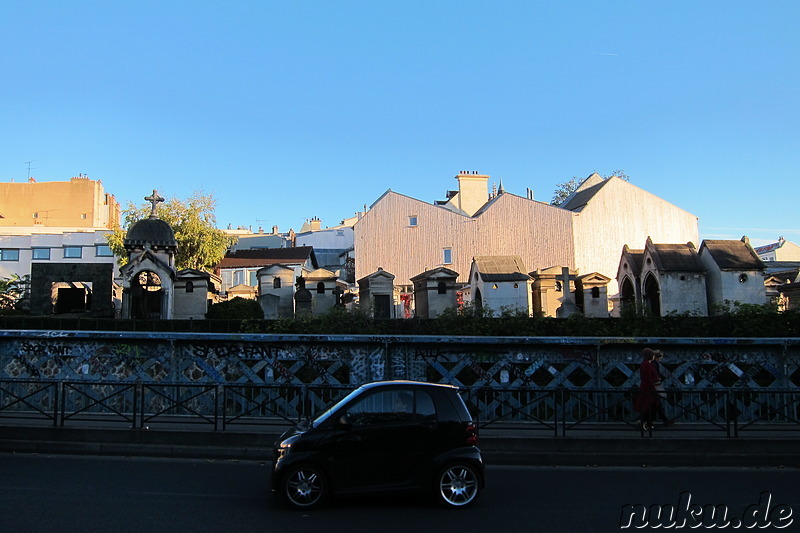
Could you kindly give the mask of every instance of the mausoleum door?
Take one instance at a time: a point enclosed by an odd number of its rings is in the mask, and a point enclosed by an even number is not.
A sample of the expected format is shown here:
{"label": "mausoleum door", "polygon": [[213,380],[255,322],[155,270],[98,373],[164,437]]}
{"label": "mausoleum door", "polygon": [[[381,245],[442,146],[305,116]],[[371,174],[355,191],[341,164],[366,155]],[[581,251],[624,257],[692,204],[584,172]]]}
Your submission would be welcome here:
{"label": "mausoleum door", "polygon": [[660,290],[658,282],[654,275],[648,275],[644,287],[643,303],[647,309],[649,309],[653,316],[661,316],[660,301]]}
{"label": "mausoleum door", "polygon": [[131,318],[140,319],[157,319],[164,318],[162,313],[164,293],[160,278],[156,273],[148,271],[142,271],[135,276],[131,286]]}

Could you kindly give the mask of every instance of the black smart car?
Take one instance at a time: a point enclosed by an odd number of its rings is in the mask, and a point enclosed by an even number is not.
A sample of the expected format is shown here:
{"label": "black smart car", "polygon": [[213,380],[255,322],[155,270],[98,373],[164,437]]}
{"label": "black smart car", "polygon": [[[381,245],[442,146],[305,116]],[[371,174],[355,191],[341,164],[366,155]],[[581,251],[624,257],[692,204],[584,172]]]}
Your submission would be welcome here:
{"label": "black smart car", "polygon": [[407,381],[389,381],[366,384],[359,387],[308,424],[301,424],[283,434],[275,444],[272,471],[272,492],[292,507],[306,509],[318,506],[330,495],[363,492],[428,490],[442,504],[452,507],[463,507],[473,502],[484,485],[484,468],[477,442],[476,428],[456,386]]}

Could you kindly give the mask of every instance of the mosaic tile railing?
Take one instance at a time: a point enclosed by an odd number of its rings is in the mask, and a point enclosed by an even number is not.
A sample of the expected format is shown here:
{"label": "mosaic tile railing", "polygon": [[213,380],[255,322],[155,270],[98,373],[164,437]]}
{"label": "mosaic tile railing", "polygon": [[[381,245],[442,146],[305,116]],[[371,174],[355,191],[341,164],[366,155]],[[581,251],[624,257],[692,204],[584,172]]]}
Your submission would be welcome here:
{"label": "mosaic tile railing", "polygon": [[[246,415],[286,417],[318,411],[353,386],[374,380],[407,379],[454,384],[469,389],[468,401],[484,420],[530,421],[549,427],[557,415],[567,420],[625,421],[634,418],[628,399],[638,384],[639,353],[644,345],[661,349],[667,354],[663,367],[671,402],[687,421],[717,420],[734,407],[743,420],[762,415],[766,410],[788,420],[800,419],[798,406],[775,395],[767,407],[738,394],[737,405],[730,406],[726,395],[692,395],[692,390],[800,390],[800,339],[726,339],[406,337],[120,333],[57,331],[1,331],[0,336],[0,381],[17,383],[15,390],[0,388],[0,412],[37,409],[50,413],[58,400],[68,414],[110,413],[123,418],[137,409],[140,415],[190,415],[208,423],[221,412],[233,420]],[[51,381],[67,383],[60,398],[42,384]],[[593,399],[600,391],[605,400]],[[547,391],[562,391],[558,397]]]}

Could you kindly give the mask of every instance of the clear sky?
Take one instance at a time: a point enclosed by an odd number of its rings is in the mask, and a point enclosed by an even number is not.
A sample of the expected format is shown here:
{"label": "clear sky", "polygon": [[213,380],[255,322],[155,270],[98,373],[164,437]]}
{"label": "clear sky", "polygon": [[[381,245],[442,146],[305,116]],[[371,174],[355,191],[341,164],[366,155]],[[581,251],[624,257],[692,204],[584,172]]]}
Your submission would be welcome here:
{"label": "clear sky", "polygon": [[184,197],[199,189],[216,196],[218,224],[299,230],[304,220],[316,216],[329,227],[371,204],[388,189],[428,202],[443,199],[459,170],[477,170],[521,197],[531,187],[537,200],[550,201],[557,184],[574,177],[623,169],[633,183],[700,217],[701,238],[737,238],[747,234],[757,246],[783,237],[800,244],[797,170],[800,166],[800,3],[796,1],[409,1],[172,1],[0,0],[0,181],[25,181],[29,173],[39,181],[66,180],[81,173],[98,180],[123,203],[138,203],[156,187],[162,195]]}

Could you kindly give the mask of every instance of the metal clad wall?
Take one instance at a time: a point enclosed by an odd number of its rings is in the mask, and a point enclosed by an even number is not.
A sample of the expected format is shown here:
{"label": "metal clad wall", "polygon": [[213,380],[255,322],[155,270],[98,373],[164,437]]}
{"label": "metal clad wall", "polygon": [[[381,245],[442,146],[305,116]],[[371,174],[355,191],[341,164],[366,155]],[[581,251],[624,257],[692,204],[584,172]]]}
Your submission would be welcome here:
{"label": "metal clad wall", "polygon": [[[445,266],[459,272],[458,282],[466,283],[472,259],[476,255],[520,255],[529,271],[556,265],[573,266],[572,213],[538,202],[510,194],[502,194],[484,213],[472,218],[408,197],[390,191],[376,203],[373,207],[355,226],[356,277],[359,279],[374,272],[380,267],[396,276],[395,285],[410,285],[410,278],[426,270],[442,266],[444,247],[453,249],[453,264]],[[418,217],[418,227],[408,227],[408,218],[411,214]]]}

